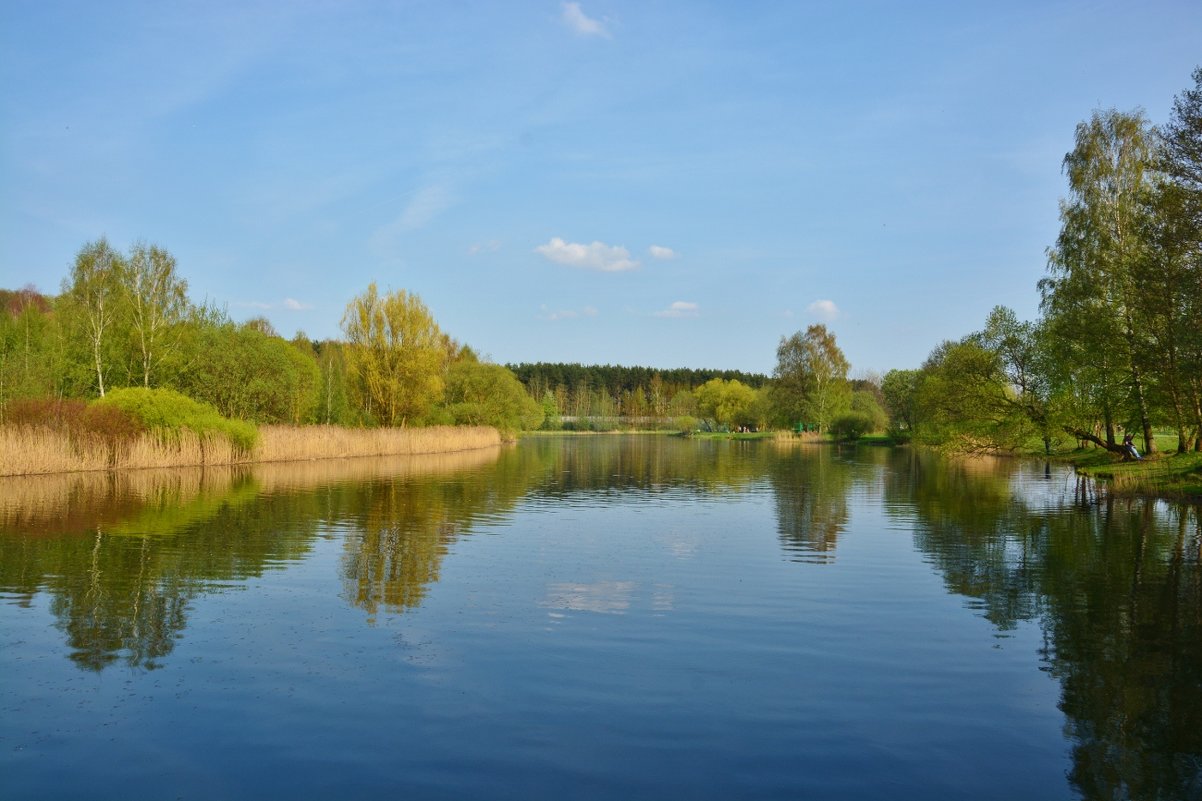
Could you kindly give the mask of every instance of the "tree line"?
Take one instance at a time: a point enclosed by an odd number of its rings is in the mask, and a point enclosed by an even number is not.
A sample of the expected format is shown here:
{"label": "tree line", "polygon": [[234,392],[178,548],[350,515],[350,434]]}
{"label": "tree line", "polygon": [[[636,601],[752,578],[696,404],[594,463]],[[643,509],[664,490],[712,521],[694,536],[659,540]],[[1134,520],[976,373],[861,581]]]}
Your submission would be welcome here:
{"label": "tree line", "polygon": [[769,381],[766,375],[733,370],[678,368],[662,369],[640,366],[600,365],[537,362],[507,365],[532,397],[543,402],[548,410],[559,416],[584,417],[649,417],[664,418],[682,410],[681,403],[673,404],[673,400],[682,393],[692,391],[710,380],[736,381],[753,389],[759,389]]}
{"label": "tree line", "polygon": [[1141,111],[1100,110],[1076,127],[1074,148],[1062,161],[1069,193],[1060,203],[1061,232],[1047,252],[1047,274],[1039,283],[1041,316],[1024,322],[1010,308],[995,307],[979,332],[937,345],[920,369],[890,371],[882,385],[896,427],[926,441],[982,449],[1013,448],[1037,437],[1048,450],[1065,439],[1093,444],[1119,454],[1129,452],[1119,441],[1120,430],[1138,438],[1145,454],[1155,451],[1154,429],[1169,429],[1177,434],[1177,452],[1202,451],[1202,67],[1193,72],[1194,86],[1176,96],[1168,123],[1154,128]]}
{"label": "tree line", "polygon": [[311,341],[302,332],[287,341],[263,317],[236,324],[222,308],[191,302],[174,257],[163,247],[137,242],[122,254],[103,238],[82,246],[57,296],[44,295],[30,285],[20,290],[0,290],[0,423],[14,399],[100,399],[115,387],[169,388],[214,406],[223,415],[256,423],[374,425],[484,424],[511,431],[538,426],[543,412],[508,369],[481,361],[474,352],[442,331],[418,296],[402,291],[381,293],[374,284],[348,304],[342,322],[345,340]]}

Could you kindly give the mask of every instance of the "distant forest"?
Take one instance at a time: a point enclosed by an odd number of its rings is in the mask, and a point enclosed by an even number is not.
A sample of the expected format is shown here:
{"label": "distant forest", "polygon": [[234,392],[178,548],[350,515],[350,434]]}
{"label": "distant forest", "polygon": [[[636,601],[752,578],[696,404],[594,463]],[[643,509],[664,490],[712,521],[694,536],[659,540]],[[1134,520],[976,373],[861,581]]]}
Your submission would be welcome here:
{"label": "distant forest", "polygon": [[770,380],[768,375],[732,370],[678,368],[660,369],[640,366],[592,365],[538,362],[507,365],[533,398],[542,401],[560,416],[587,416],[662,417],[671,413],[672,400],[679,395],[690,393],[698,387],[712,380],[735,381],[757,390],[766,386]]}

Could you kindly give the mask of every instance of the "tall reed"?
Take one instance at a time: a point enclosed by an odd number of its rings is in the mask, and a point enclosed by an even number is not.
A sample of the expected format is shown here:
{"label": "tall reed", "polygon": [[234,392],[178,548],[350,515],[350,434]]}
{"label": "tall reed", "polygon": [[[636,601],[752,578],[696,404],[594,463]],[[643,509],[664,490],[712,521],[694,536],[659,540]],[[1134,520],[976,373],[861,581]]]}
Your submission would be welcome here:
{"label": "tall reed", "polygon": [[495,428],[480,426],[469,427],[439,426],[424,428],[390,428],[356,429],[322,425],[301,427],[283,426],[265,426],[260,429],[260,439],[254,453],[254,461],[267,462],[346,457],[448,453],[501,445],[501,436]]}
{"label": "tall reed", "polygon": [[402,429],[348,429],[332,426],[269,426],[262,429],[258,443],[249,455],[220,434],[198,434],[185,428],[166,436],[147,431],[119,439],[66,432],[48,427],[0,426],[0,475],[33,475],[92,470],[203,466],[367,456],[437,454],[485,448],[502,444],[499,432],[491,427],[441,427]]}

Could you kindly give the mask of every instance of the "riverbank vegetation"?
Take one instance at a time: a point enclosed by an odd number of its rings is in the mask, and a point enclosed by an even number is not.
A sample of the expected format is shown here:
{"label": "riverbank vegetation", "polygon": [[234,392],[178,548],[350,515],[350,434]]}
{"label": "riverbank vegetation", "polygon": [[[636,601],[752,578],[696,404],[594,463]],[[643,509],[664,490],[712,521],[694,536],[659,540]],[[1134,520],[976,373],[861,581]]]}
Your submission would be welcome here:
{"label": "riverbank vegetation", "polygon": [[[1044,455],[1090,449],[1106,464],[1140,455],[1144,467],[1109,470],[1082,457],[1081,467],[1101,475],[1148,477],[1168,470],[1170,482],[1189,487],[1198,481],[1195,460],[1181,458],[1149,466],[1165,449],[1156,432],[1171,431],[1176,454],[1202,453],[1202,75],[1198,69],[1194,87],[1177,96],[1169,123],[1155,129],[1140,111],[1099,110],[1077,127],[1074,149],[1063,160],[1069,190],[1061,205],[1061,232],[1047,254],[1047,275],[1038,285],[1041,316],[1032,322],[999,305],[980,330],[936,345],[921,367],[853,378],[833,331],[819,323],[780,339],[772,376],[732,371],[551,364],[491,365],[441,330],[418,296],[403,291],[381,292],[374,283],[349,303],[341,323],[345,339],[313,342],[301,333],[286,341],[263,318],[235,324],[222,309],[192,303],[170,252],[139,241],[120,254],[103,238],[82,247],[58,296],[43,295],[33,288],[0,292],[0,428],[12,439],[5,451],[27,447],[30,427],[20,404],[98,400],[73,410],[75,434],[44,425],[43,441],[67,436],[81,454],[84,440],[109,443],[87,459],[117,464],[114,432],[141,425],[159,439],[212,450],[225,441],[232,461],[268,447],[253,426],[324,426],[300,433],[279,454],[322,451],[349,452],[356,437],[366,452],[378,453],[383,434],[335,434],[339,427],[369,431],[458,425],[494,427],[502,431],[647,429],[698,433],[782,430],[844,442],[879,437],[966,452],[1023,453],[1035,442]],[[127,394],[130,387],[171,391],[171,415],[188,423],[164,427]]]}
{"label": "riverbank vegetation", "polygon": [[[1114,488],[1202,494],[1202,473],[1197,454],[1202,453],[1202,70],[1194,72],[1195,86],[1176,97],[1170,121],[1158,130],[1138,111],[1099,110],[1077,127],[1074,149],[1063,160],[1069,195],[1061,203],[1061,232],[1048,253],[1047,276],[1039,282],[1041,317],[1025,322],[1007,307],[994,308],[980,331],[937,345],[920,369],[890,371],[881,383],[896,428],[918,441],[955,450],[1023,452],[1035,440],[1044,454],[1072,452],[1082,471],[1109,480]],[[1166,449],[1157,431],[1172,432]],[[1162,460],[1165,449],[1177,455]]]}
{"label": "riverbank vegetation", "polygon": [[0,427],[0,476],[33,475],[67,472],[193,466],[207,466],[368,456],[434,454],[486,448],[501,444],[501,434],[492,426],[435,426],[412,428],[269,425],[261,427],[221,416],[215,408],[169,390],[127,388],[108,392],[105,397],[88,403],[78,400],[54,401],[20,401],[10,404],[8,424]]}

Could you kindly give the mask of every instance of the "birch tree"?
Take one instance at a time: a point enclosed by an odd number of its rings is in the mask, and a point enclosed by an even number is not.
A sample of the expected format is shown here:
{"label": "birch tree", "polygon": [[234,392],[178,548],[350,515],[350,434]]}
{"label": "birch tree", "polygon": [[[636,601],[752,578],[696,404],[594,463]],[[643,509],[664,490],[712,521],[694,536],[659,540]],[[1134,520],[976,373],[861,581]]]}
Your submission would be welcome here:
{"label": "birch tree", "polygon": [[1134,274],[1147,249],[1141,233],[1153,176],[1155,145],[1150,127],[1140,111],[1125,113],[1113,109],[1095,112],[1089,121],[1077,125],[1075,148],[1065,156],[1063,167],[1069,183],[1070,197],[1060,203],[1061,231],[1055,246],[1048,253],[1049,277],[1040,282],[1044,311],[1052,320],[1052,329],[1069,343],[1083,382],[1099,390],[1108,444],[1114,445],[1114,424],[1133,416],[1142,430],[1146,454],[1154,450],[1151,413],[1145,365],[1141,359],[1144,333],[1138,322],[1139,299]]}
{"label": "birch tree", "polygon": [[122,279],[126,266],[123,258],[112,248],[104,237],[86,245],[78,252],[69,281],[64,281],[63,292],[69,299],[78,322],[84,331],[96,375],[96,383],[100,397],[105,396],[105,351],[118,317]]}
{"label": "birch tree", "polygon": [[139,242],[131,248],[123,278],[130,318],[131,334],[135,341],[143,386],[150,387],[153,370],[164,361],[179,344],[178,325],[185,319],[188,310],[187,282],[176,275],[176,259],[163,248]]}

